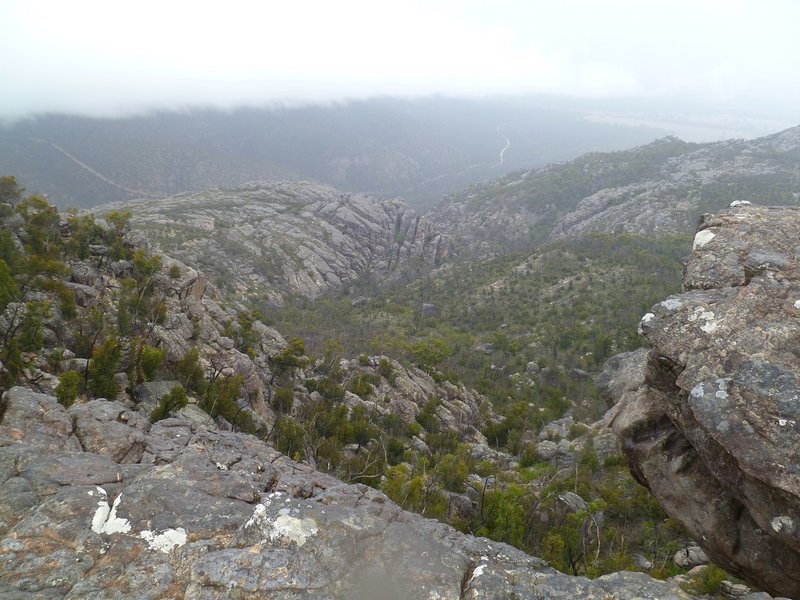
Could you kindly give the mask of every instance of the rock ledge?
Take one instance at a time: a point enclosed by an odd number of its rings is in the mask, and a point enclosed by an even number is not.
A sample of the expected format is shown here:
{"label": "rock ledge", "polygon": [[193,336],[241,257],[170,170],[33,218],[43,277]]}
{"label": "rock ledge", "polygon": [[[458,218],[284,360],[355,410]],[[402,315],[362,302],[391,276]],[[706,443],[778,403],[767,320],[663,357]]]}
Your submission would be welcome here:
{"label": "rock ledge", "polygon": [[181,598],[195,600],[218,598],[322,599],[343,598],[421,599],[561,598],[674,599],[689,598],[674,582],[658,582],[641,573],[616,573],[592,581],[555,572],[542,561],[504,544],[460,534],[451,527],[402,511],[382,494],[365,486],[347,485],[290,460],[250,435],[207,429],[184,418],[169,418],[152,425],[125,410],[122,404],[99,400],[65,409],[49,396],[14,387],[4,397],[0,436],[0,597],[18,600],[75,598],[144,599]]}

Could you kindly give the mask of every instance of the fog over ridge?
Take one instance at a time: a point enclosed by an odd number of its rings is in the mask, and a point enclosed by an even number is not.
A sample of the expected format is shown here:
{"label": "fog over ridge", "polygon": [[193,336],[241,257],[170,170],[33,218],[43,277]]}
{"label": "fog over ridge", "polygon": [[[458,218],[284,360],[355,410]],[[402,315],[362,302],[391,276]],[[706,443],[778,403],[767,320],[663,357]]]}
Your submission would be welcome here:
{"label": "fog over ridge", "polygon": [[0,118],[8,119],[44,112],[70,112],[99,116],[114,116],[199,105],[226,108],[282,102],[317,102],[386,95],[417,96],[440,94],[467,96],[543,93],[588,98],[688,99],[770,114],[779,113],[794,121],[800,101],[800,81],[793,74],[800,61],[800,44],[793,30],[800,19],[800,5],[788,0],[719,0],[634,2],[630,0],[544,2],[498,1],[411,0],[401,5],[353,0],[331,3],[308,0],[286,3],[235,1],[225,4],[179,0],[163,3],[145,0],[134,5],[87,0],[69,3],[8,0],[0,5],[0,54],[11,58],[0,63],[4,91],[0,98]]}

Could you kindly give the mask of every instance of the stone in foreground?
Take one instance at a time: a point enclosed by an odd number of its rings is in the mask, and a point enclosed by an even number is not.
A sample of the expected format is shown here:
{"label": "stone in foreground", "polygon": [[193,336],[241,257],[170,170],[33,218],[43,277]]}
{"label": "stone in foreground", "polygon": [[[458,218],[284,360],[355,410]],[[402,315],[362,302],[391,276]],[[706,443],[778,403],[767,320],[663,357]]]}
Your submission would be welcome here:
{"label": "stone in foreground", "polygon": [[174,417],[153,424],[129,416],[121,403],[94,401],[65,410],[54,398],[15,387],[4,396],[0,438],[0,598],[33,599],[256,599],[460,599],[558,598],[675,599],[689,598],[674,582],[660,582],[640,573],[615,573],[593,581],[556,572],[540,560],[504,544],[461,534],[452,528],[401,510],[381,493],[362,485],[348,485],[290,460],[250,435],[207,429],[196,421]]}
{"label": "stone in foreground", "polygon": [[769,209],[740,204],[718,215],[704,215],[685,271],[684,293],[659,303],[642,319],[641,330],[652,346],[652,352],[632,355],[638,366],[626,365],[626,373],[614,386],[619,404],[614,408],[613,424],[636,479],[648,487],[671,517],[682,523],[711,559],[729,571],[774,594],[800,598],[800,306],[800,211],[795,208]]}

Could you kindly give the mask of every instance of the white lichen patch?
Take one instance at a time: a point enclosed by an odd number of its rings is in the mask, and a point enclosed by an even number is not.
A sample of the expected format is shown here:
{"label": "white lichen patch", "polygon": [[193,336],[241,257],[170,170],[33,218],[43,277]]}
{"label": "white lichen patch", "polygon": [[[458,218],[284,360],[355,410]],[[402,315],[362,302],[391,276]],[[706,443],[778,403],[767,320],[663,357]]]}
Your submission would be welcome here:
{"label": "white lichen patch", "polygon": [[724,379],[717,379],[717,384],[719,388],[715,395],[718,399],[724,399],[728,398],[728,392],[727,394],[728,384],[728,380]]}
{"label": "white lichen patch", "polygon": [[103,528],[107,520],[110,511],[110,507],[107,501],[102,500],[97,503],[97,508],[93,517],[91,527],[92,531],[98,534],[103,533]]}
{"label": "white lichen patch", "polygon": [[318,528],[315,522],[309,518],[298,518],[286,515],[280,515],[275,520],[269,535],[270,541],[276,541],[282,538],[288,539],[294,542],[299,546],[303,546],[307,540],[318,532]]}
{"label": "white lichen patch", "polygon": [[785,516],[778,516],[772,519],[771,524],[772,529],[777,533],[781,533],[781,532],[790,534],[794,532],[795,526],[794,522],[792,518],[784,515]]}
{"label": "white lichen patch", "polygon": [[707,333],[712,333],[717,330],[718,326],[717,322],[715,320],[715,315],[713,311],[708,311],[701,307],[697,307],[692,314],[687,317],[690,322],[695,322],[699,320],[706,322],[700,326],[701,330]]}
{"label": "white lichen patch", "polygon": [[683,304],[679,299],[670,298],[661,302],[660,305],[668,310],[675,310],[681,307]]}
{"label": "white lichen patch", "polygon": [[728,206],[732,208],[744,206],[750,206],[751,202],[750,201],[742,200],[737,200],[730,203]]}
{"label": "white lichen patch", "polygon": [[779,425],[782,427],[789,425],[793,426],[796,425],[796,421],[791,419],[779,418],[778,421]]}
{"label": "white lichen patch", "polygon": [[717,328],[717,323],[714,321],[709,321],[700,327],[702,331],[703,331],[707,333],[713,333]]}
{"label": "white lichen patch", "polygon": [[469,581],[470,583],[475,579],[481,576],[485,570],[488,565],[484,564],[480,564],[482,565],[479,565],[475,568]]}
{"label": "white lichen patch", "polygon": [[148,530],[140,532],[139,537],[145,540],[148,544],[149,548],[167,554],[174,548],[182,546],[186,544],[187,538],[186,531],[180,527],[175,529],[170,528],[158,534]]}
{"label": "white lichen patch", "polygon": [[[113,505],[109,506],[105,495],[103,500],[100,501],[93,517],[91,528],[93,532],[100,534],[128,533],[131,529],[131,523],[126,519],[117,517],[117,510],[122,498],[121,493],[114,501]],[[101,487],[97,489],[100,490],[105,494]]]}
{"label": "white lichen patch", "polygon": [[266,506],[263,504],[257,504],[251,517],[245,522],[244,527],[249,528],[253,526],[260,526],[266,523]]}
{"label": "white lichen patch", "polygon": [[690,393],[690,396],[695,399],[699,399],[703,398],[705,394],[704,386],[701,382],[693,387]]}
{"label": "white lichen patch", "polygon": [[649,323],[656,316],[652,313],[646,313],[641,319],[637,329],[639,335],[643,335],[643,325]]}
{"label": "white lichen patch", "polygon": [[716,235],[716,234],[709,230],[702,230],[696,234],[694,239],[693,246],[693,250],[700,248],[704,246],[710,242]]}
{"label": "white lichen patch", "polygon": [[794,302],[794,308],[799,309],[800,311],[800,300],[798,300]]}

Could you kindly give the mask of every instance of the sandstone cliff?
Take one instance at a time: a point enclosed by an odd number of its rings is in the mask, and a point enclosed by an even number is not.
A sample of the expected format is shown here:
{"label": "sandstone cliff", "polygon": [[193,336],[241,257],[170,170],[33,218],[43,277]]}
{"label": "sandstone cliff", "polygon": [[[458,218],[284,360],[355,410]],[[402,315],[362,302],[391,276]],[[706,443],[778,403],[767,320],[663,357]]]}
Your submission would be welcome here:
{"label": "sandstone cliff", "polygon": [[606,380],[619,402],[609,415],[636,478],[653,492],[667,512],[684,526],[716,563],[772,593],[799,598],[800,589],[800,366],[797,341],[800,331],[800,212],[797,208],[762,208],[736,203],[729,211],[703,216],[686,269],[683,293],[663,300],[641,319],[641,331],[653,348],[609,365]]}

